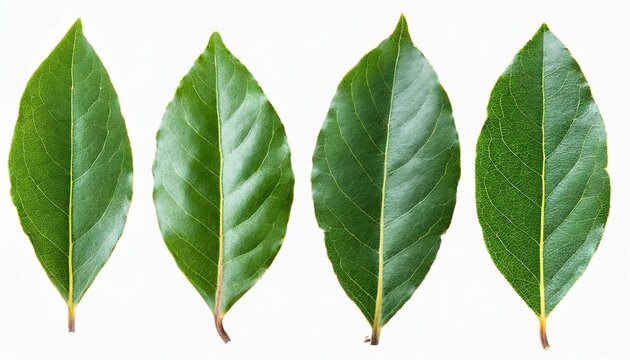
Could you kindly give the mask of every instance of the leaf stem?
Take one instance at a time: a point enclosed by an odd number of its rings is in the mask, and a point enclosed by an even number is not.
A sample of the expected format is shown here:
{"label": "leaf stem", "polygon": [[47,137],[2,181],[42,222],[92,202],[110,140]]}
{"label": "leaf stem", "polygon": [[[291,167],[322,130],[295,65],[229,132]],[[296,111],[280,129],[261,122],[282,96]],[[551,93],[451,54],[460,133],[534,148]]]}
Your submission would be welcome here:
{"label": "leaf stem", "polygon": [[73,304],[69,302],[68,307],[68,330],[71,334],[75,332],[75,309]]}
{"label": "leaf stem", "polygon": [[544,350],[548,350],[550,347],[547,337],[546,330],[546,319],[543,315],[539,318],[540,324],[540,340]]}
{"label": "leaf stem", "polygon": [[229,336],[225,330],[223,326],[223,316],[219,314],[215,314],[215,324],[217,331],[224,342],[224,343],[228,343],[231,340]]}
{"label": "leaf stem", "polygon": [[378,345],[379,343],[380,333],[381,327],[377,324],[375,323],[372,329],[372,334],[370,340],[370,345]]}

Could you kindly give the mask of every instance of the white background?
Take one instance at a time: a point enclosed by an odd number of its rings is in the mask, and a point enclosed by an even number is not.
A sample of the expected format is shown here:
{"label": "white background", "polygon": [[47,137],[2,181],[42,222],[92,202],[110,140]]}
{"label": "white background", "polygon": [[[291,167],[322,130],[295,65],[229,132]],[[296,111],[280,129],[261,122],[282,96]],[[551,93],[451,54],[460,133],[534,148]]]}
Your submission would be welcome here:
{"label": "white background", "polygon": [[[623,1],[448,1],[284,0],[248,1],[18,1],[0,0],[0,337],[0,359],[235,359],[239,358],[386,359],[630,359],[630,258],[628,239],[630,176],[630,4]],[[311,158],[317,134],[340,79],[360,58],[393,31],[401,11],[406,15],[413,40],[432,63],[451,99],[462,146],[462,172],[454,218],[431,272],[413,297],[383,329],[380,346],[374,347],[361,343],[371,329],[359,311],[340,288],[326,255],[322,234],[315,221],[310,193]],[[608,131],[612,201],[609,221],[600,247],[587,270],[550,317],[547,327],[552,349],[544,353],[539,344],[537,319],[495,268],[485,248],[474,205],[474,150],[493,83],[544,20],[570,49],[588,78]],[[220,31],[226,44],[256,77],[280,115],[288,133],[296,179],[295,198],[285,243],[273,265],[258,283],[229,311],[224,323],[233,340],[225,346],[215,332],[211,311],[178,269],[162,241],[153,208],[151,167],[160,118],[176,87],[205,45],[212,31]],[[66,305],[48,280],[20,226],[10,198],[6,163],[20,98],[29,77],[78,17],[82,17],[85,33],[107,67],[120,99],[134,154],[134,196],[126,228],[113,255],[77,308],[77,334],[66,333]]]}

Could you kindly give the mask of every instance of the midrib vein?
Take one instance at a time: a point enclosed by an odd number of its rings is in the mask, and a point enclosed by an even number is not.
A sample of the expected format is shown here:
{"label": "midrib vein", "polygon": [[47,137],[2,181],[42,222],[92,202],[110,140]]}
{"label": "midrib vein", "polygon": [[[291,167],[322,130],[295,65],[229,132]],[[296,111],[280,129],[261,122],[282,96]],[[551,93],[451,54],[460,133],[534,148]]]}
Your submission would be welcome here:
{"label": "midrib vein", "polygon": [[219,91],[219,83],[218,78],[219,76],[217,64],[216,53],[217,49],[215,48],[213,52],[213,58],[215,74],[215,105],[217,121],[217,133],[219,157],[219,208],[219,232],[218,236],[219,244],[219,248],[217,266],[217,282],[215,296],[215,317],[219,318],[223,315],[221,310],[222,302],[223,263],[223,206],[224,202],[223,195],[223,169],[222,136],[222,131],[220,114]]}
{"label": "midrib vein", "polygon": [[541,326],[544,326],[546,317],[545,293],[544,276],[544,237],[546,194],[545,179],[546,163],[545,140],[545,118],[546,114],[545,83],[545,36],[543,32],[542,47],[541,85],[542,97],[542,116],[541,120],[542,140],[542,162],[541,179],[542,189],[541,202],[539,250],[540,278],[539,286],[540,296],[540,318]]}
{"label": "midrib vein", "polygon": [[68,228],[69,238],[68,257],[69,279],[68,297],[69,321],[69,330],[74,331],[73,316],[74,318],[74,291],[73,287],[74,283],[73,254],[73,224],[72,220],[73,210],[73,171],[74,149],[74,88],[75,84],[74,73],[74,65],[76,45],[76,39],[78,30],[78,26],[74,31],[71,59],[70,73],[71,77],[70,102],[70,155],[69,194],[68,217]]}
{"label": "midrib vein", "polygon": [[378,344],[381,325],[383,290],[384,264],[383,250],[384,252],[384,237],[385,199],[387,180],[389,137],[390,139],[390,125],[394,98],[396,79],[397,69],[400,53],[400,44],[403,32],[401,28],[397,44],[397,52],[394,67],[389,110],[387,122],[386,139],[384,155],[383,174],[383,181],[381,191],[381,202],[379,232],[379,249],[378,254],[379,260],[377,291],[375,306],[375,311],[371,341],[372,344]]}

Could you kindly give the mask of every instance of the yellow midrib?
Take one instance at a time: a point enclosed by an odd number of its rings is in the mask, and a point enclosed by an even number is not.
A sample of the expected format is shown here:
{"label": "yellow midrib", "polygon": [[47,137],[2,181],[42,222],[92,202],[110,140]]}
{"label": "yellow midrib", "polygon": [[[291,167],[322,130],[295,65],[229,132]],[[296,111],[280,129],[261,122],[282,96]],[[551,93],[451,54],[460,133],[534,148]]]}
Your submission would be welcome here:
{"label": "yellow midrib", "polygon": [[68,258],[69,277],[68,300],[68,306],[70,315],[73,315],[74,307],[74,295],[73,250],[73,227],[72,223],[73,203],[73,169],[74,147],[74,67],[74,61],[78,28],[76,26],[73,38],[73,44],[71,58],[71,65],[70,69],[71,81],[70,104],[70,177],[68,215],[68,229],[69,235]]}
{"label": "yellow midrib", "polygon": [[397,44],[397,53],[394,68],[389,111],[387,122],[386,140],[384,153],[383,176],[383,182],[381,190],[381,205],[379,231],[379,249],[378,253],[379,259],[379,263],[377,289],[374,320],[372,328],[372,342],[378,341],[381,326],[382,308],[383,288],[384,266],[383,250],[384,246],[384,229],[385,197],[387,180],[388,158],[388,154],[390,131],[390,127],[393,104],[397,69],[400,53],[400,44],[402,37],[403,29],[400,29],[399,38]]}
{"label": "yellow midrib", "polygon": [[218,237],[219,243],[219,249],[217,265],[217,282],[215,296],[215,316],[220,318],[223,314],[221,313],[222,297],[223,267],[223,186],[222,182],[223,168],[223,156],[222,151],[220,110],[219,99],[219,91],[218,70],[216,60],[216,53],[217,49],[215,48],[213,52],[213,57],[215,73],[215,96],[217,123],[218,151],[219,151],[219,231]]}
{"label": "yellow midrib", "polygon": [[545,77],[544,54],[544,34],[543,32],[542,49],[542,64],[541,68],[542,73],[541,78],[542,100],[542,117],[541,121],[542,137],[542,164],[541,179],[542,189],[541,204],[540,227],[539,252],[540,276],[539,288],[540,294],[540,320],[542,325],[544,325],[546,317],[545,292],[544,277],[544,237],[545,215],[546,192],[545,183],[546,160],[545,143],[545,92]]}

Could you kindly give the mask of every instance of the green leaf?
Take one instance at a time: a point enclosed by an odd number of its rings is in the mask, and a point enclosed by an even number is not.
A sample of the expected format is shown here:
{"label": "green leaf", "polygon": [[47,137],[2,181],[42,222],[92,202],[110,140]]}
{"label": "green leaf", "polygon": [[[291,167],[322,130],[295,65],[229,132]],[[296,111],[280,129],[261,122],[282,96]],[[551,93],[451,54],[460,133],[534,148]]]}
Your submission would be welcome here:
{"label": "green leaf", "polygon": [[283,241],[293,197],[294,180],[290,160],[290,152],[283,126],[275,111],[251,73],[226,48],[218,33],[213,33],[207,47],[181,82],[172,101],[167,107],[157,138],[157,148],[153,171],[155,183],[154,200],[163,237],[179,267],[213,311],[218,332],[226,343],[230,340],[222,325],[223,317],[236,301],[255,284],[274,259]]}
{"label": "green leaf", "polygon": [[610,193],[609,180],[606,170],[607,161],[606,136],[603,123],[587,82],[578,65],[566,48],[544,24],[536,34],[516,56],[493,88],[488,108],[488,117],[478,140],[476,166],[476,185],[477,211],[488,251],[499,270],[540,320],[540,334],[543,347],[548,348],[545,326],[547,317],[583,272],[599,244],[608,214]]}
{"label": "green leaf", "polygon": [[17,210],[23,229],[30,239],[39,260],[54,285],[67,302],[69,313],[69,330],[74,332],[74,316],[75,308],[109,257],[122,233],[132,194],[132,155],[125,125],[119,106],[118,99],[107,72],[94,50],[83,35],[81,23],[79,19],[35,72],[26,87],[21,102],[10,153],[9,164],[12,198]]}
{"label": "green leaf", "polygon": [[378,344],[381,329],[410,297],[423,280],[435,258],[443,234],[450,224],[460,172],[458,139],[448,98],[430,64],[411,41],[405,20],[403,15],[392,35],[364,57],[341,81],[319,136],[313,159],[312,185],[317,221],[324,231],[328,255],[342,287],[363,313],[372,326],[371,344]]}

